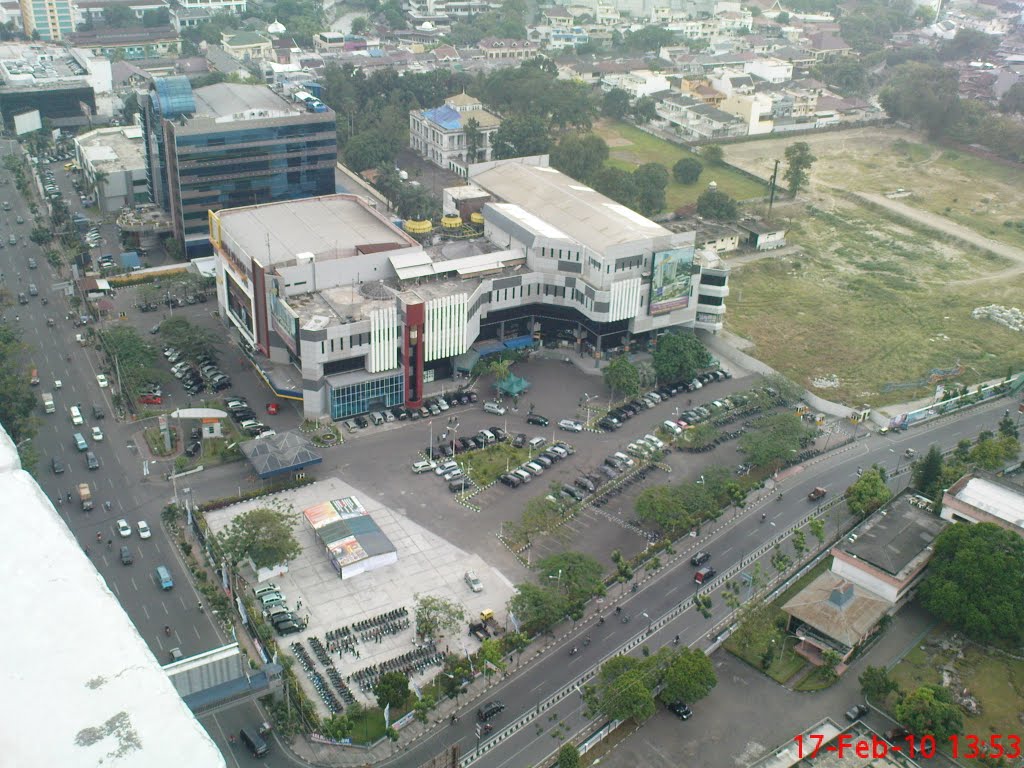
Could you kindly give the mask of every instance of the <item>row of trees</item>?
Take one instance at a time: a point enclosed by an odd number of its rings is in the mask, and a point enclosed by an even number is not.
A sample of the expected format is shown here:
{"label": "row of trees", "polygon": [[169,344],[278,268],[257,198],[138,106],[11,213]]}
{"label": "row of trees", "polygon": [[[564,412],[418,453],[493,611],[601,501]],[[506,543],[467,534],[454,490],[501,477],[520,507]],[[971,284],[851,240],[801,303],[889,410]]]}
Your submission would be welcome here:
{"label": "row of trees", "polygon": [[546,557],[536,564],[537,583],[527,582],[517,585],[515,593],[509,603],[509,609],[516,617],[523,632],[531,635],[546,632],[565,618],[577,619],[582,617],[587,602],[593,597],[605,595],[604,570],[598,561],[590,556],[575,552],[566,552]]}
{"label": "row of trees", "polygon": [[673,539],[699,528],[704,522],[718,518],[728,504],[742,505],[745,495],[743,487],[734,479],[728,468],[719,466],[705,468],[701,481],[668,484],[650,487],[643,490],[637,498],[636,507],[637,518],[644,524],[655,528],[666,538]]}
{"label": "row of trees", "polygon": [[655,696],[667,704],[687,703],[691,704],[707,696],[718,682],[711,661],[702,651],[688,648],[673,648],[665,646],[654,654],[639,658],[628,656],[616,656],[603,664],[593,683],[585,687],[583,694],[588,716],[593,717],[599,714],[610,720],[634,720],[641,723],[656,712]]}
{"label": "row of trees", "polygon": [[652,365],[655,381],[648,381],[640,364],[631,363],[628,356],[621,356],[613,359],[603,372],[604,381],[615,397],[633,398],[640,393],[642,387],[653,386],[656,382],[666,384],[691,381],[697,373],[713,365],[713,359],[708,351],[692,334],[670,332],[658,337],[652,357]]}

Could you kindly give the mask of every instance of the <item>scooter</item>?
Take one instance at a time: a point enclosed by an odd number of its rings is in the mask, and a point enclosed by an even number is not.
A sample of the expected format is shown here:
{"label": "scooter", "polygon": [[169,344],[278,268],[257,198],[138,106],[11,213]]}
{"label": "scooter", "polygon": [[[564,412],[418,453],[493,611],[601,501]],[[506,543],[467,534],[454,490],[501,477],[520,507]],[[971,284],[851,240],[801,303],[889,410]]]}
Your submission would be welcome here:
{"label": "scooter", "polygon": [[575,645],[570,649],[569,654],[569,656],[573,656],[577,654],[578,653],[578,649]]}

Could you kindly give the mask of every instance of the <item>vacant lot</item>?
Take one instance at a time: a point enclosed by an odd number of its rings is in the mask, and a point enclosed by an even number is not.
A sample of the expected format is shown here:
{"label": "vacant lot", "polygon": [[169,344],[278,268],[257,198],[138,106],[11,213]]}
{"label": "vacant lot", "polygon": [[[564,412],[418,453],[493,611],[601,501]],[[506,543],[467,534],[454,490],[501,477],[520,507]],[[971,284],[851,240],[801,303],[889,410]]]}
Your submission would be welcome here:
{"label": "vacant lot", "polygon": [[933,369],[965,368],[961,381],[970,384],[1004,375],[1010,366],[1017,371],[1024,362],[1024,335],[989,321],[971,319],[972,309],[989,304],[1020,306],[1024,280],[1018,266],[986,252],[971,249],[855,204],[837,199],[833,212],[810,207],[792,223],[789,240],[804,247],[805,255],[759,261],[733,270],[727,322],[729,329],[755,342],[753,354],[822,396],[854,405],[865,403],[877,406],[912,400],[935,391],[928,379]]}
{"label": "vacant lot", "polygon": [[1024,246],[1024,172],[1021,168],[928,144],[920,134],[896,128],[867,128],[819,135],[750,142],[724,146],[727,161],[764,178],[770,177],[775,159],[783,160],[785,148],[796,141],[807,141],[817,159],[811,171],[811,195],[827,207],[831,187],[863,192],[883,194],[902,188],[909,193],[901,202],[938,214],[989,237],[1018,246]]}
{"label": "vacant lot", "polygon": [[[696,157],[686,149],[651,135],[633,126],[618,121],[602,120],[595,125],[594,132],[606,141],[610,149],[609,165],[631,171],[640,165],[651,162],[661,163],[671,172],[673,165],[682,157]],[[768,187],[725,167],[705,168],[698,181],[692,185],[682,185],[671,180],[666,193],[668,211],[695,202],[710,182],[715,180],[719,189],[737,200],[744,200],[765,196]]]}
{"label": "vacant lot", "polygon": [[935,685],[944,684],[958,692],[966,689],[977,702],[979,711],[976,715],[964,714],[963,734],[1020,733],[1021,723],[1019,713],[1024,711],[1024,662],[991,653],[951,635],[945,629],[935,629],[890,672],[904,691],[911,691],[923,684]]}

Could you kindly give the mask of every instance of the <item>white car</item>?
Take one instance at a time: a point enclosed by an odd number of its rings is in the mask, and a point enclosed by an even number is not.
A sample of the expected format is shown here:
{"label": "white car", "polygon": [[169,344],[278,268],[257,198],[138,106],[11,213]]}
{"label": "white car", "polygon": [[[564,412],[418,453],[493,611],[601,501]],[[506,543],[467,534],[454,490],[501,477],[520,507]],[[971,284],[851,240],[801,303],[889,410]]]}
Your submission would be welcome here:
{"label": "white car", "polygon": [[132,529],[125,519],[119,519],[115,522],[121,537],[126,538],[131,536]]}
{"label": "white car", "polygon": [[103,440],[104,438],[103,432],[99,426],[94,426],[91,431],[93,440],[98,442]]}
{"label": "white car", "polygon": [[483,586],[474,570],[465,571],[464,578],[467,585],[475,594],[483,591]]}
{"label": "white car", "polygon": [[140,539],[147,539],[151,538],[151,531],[146,521],[137,521],[137,528],[139,535]]}
{"label": "white car", "polygon": [[55,389],[62,389],[62,381],[58,379],[54,381],[54,385]]}
{"label": "white car", "polygon": [[558,421],[558,425],[561,429],[572,432],[581,432],[583,428],[583,425],[577,421],[566,419]]}
{"label": "white car", "polygon": [[109,382],[106,376],[102,374],[98,374],[96,377],[98,385],[102,388],[106,388],[109,386]]}

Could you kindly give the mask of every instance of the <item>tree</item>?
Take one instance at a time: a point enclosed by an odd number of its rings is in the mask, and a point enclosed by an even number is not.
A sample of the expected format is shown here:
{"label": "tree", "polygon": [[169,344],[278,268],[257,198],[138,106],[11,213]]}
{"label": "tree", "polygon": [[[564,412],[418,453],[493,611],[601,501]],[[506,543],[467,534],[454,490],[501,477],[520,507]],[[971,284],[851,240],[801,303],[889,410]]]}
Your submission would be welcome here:
{"label": "tree", "polygon": [[629,94],[624,90],[617,88],[613,88],[603,96],[601,111],[604,116],[613,119],[622,120],[629,113],[631,102]]}
{"label": "tree", "polygon": [[565,552],[547,557],[537,563],[538,580],[543,584],[547,584],[564,595],[570,611],[574,608],[580,608],[592,597],[606,594],[603,580],[604,570],[600,562],[591,556],[576,552]]}
{"label": "tree", "polygon": [[102,13],[105,21],[108,26],[116,28],[121,28],[135,25],[136,21],[134,13],[127,5],[112,5],[104,8]]}
{"label": "tree", "polygon": [[661,163],[646,163],[633,170],[633,176],[637,194],[635,209],[640,213],[646,216],[654,215],[664,209],[666,202],[665,191],[669,181],[669,173]]}
{"label": "tree", "polygon": [[958,94],[958,75],[955,69],[948,69],[939,64],[930,64],[918,62],[908,62],[895,68],[892,72],[889,82],[879,93],[879,102],[891,118],[908,122],[926,131],[931,139],[940,138],[948,132],[960,118],[962,108]]}
{"label": "tree", "polygon": [[795,197],[799,190],[806,186],[808,171],[816,158],[812,153],[809,143],[800,141],[788,146],[784,153],[787,164],[784,176],[792,196]]}
{"label": "tree", "polygon": [[639,723],[653,715],[656,710],[651,683],[641,661],[633,657],[617,656],[603,664],[592,685],[588,685],[584,691],[584,698],[587,704],[588,711],[599,713],[610,719],[634,719]]}
{"label": "tree", "polygon": [[662,27],[654,26],[647,26],[639,30],[628,32],[623,39],[623,46],[630,50],[640,52],[651,52],[658,54],[662,47],[674,44],[676,38],[675,33]]}
{"label": "tree", "polygon": [[811,70],[814,76],[846,95],[856,95],[865,93],[868,89],[868,67],[860,60],[854,57],[846,56],[841,56],[819,62]]}
{"label": "tree", "polygon": [[288,563],[298,557],[302,550],[301,546],[294,536],[292,530],[295,525],[295,515],[291,507],[272,500],[267,506],[253,509],[238,515],[216,538],[227,557],[228,562],[233,565],[249,558],[256,568],[267,568]]}
{"label": "tree", "polygon": [[480,153],[480,149],[483,138],[479,123],[475,118],[469,118],[466,122],[464,131],[466,146],[466,164],[469,165],[479,161]]}
{"label": "tree", "polygon": [[693,703],[707,696],[718,682],[711,661],[703,651],[696,649],[682,648],[673,654],[664,674],[660,698],[667,703]]}
{"label": "tree", "polygon": [[898,683],[890,677],[888,671],[883,667],[868,666],[858,678],[863,694],[869,699],[880,705],[884,703],[888,695],[900,689]]}
{"label": "tree", "polygon": [[562,137],[558,145],[551,150],[550,160],[551,165],[576,180],[587,182],[603,165],[610,155],[607,143],[600,137],[594,134],[578,135],[570,134]]}
{"label": "tree", "polygon": [[703,166],[699,160],[693,157],[684,157],[676,162],[672,169],[673,176],[678,183],[686,185],[691,185],[697,182],[703,170]]}
{"label": "tree", "polygon": [[1019,81],[1015,83],[1005,92],[1000,100],[999,108],[1003,113],[1012,114],[1024,114],[1024,81]]}
{"label": "tree", "polygon": [[465,687],[473,678],[473,670],[469,658],[461,654],[451,654],[446,656],[439,679],[441,690],[448,699],[455,699],[460,694],[465,692]]}
{"label": "tree", "polygon": [[636,100],[632,108],[632,114],[637,123],[641,125],[656,120],[658,116],[654,99],[648,96],[642,96]]}
{"label": "tree", "polygon": [[934,500],[941,494],[941,488],[937,486],[941,481],[944,462],[943,455],[938,446],[932,445],[924,456],[912,466],[912,479],[915,488]]}
{"label": "tree", "polygon": [[935,540],[933,553],[926,576],[919,589],[919,597],[925,608],[978,642],[987,643],[996,640],[1019,643],[1024,636],[1024,602],[1019,598],[1024,592],[1024,540],[1018,534],[991,523],[979,523],[974,525],[954,524],[944,529]]}
{"label": "tree", "polygon": [[352,20],[350,30],[352,35],[364,35],[368,32],[370,27],[368,19],[363,16],[357,16]]}
{"label": "tree", "polygon": [[432,639],[445,630],[451,632],[455,632],[465,620],[465,613],[463,608],[460,604],[439,596],[414,594],[415,604],[414,609],[417,635],[425,639]]}
{"label": "tree", "polygon": [[738,207],[735,201],[725,193],[715,189],[709,189],[701,194],[697,202],[697,211],[702,217],[724,221],[735,221],[738,217]]}
{"label": "tree", "polygon": [[20,328],[16,328],[10,323],[0,323],[0,391],[3,395],[0,399],[0,422],[16,444],[36,435],[33,411],[39,403],[30,385],[24,354],[25,348],[21,340],[22,336]]}
{"label": "tree", "polygon": [[716,165],[722,164],[724,159],[724,153],[721,145],[710,145],[702,146],[700,154],[709,164]]}
{"label": "tree", "polygon": [[991,434],[987,436],[982,436],[971,450],[969,456],[970,461],[983,469],[994,471],[1001,469],[1006,463],[1015,460],[1019,452],[1019,444],[1016,438],[1003,435],[997,437]]}
{"label": "tree", "polygon": [[894,709],[894,714],[898,722],[919,738],[925,735],[934,735],[937,741],[945,741],[952,735],[960,732],[963,727],[963,720],[959,708],[951,702],[949,691],[939,686],[923,685],[897,703]]}
{"label": "tree", "polygon": [[999,37],[976,30],[965,28],[959,28],[956,33],[954,39],[946,42],[940,47],[939,58],[946,61],[964,60],[962,61],[982,60],[994,54],[999,46]]}
{"label": "tree", "polygon": [[864,517],[880,508],[892,497],[892,493],[885,483],[881,468],[873,467],[863,471],[860,477],[847,489],[845,496],[848,507],[853,514],[859,517]]}
{"label": "tree", "polygon": [[824,521],[819,518],[813,518],[808,523],[808,527],[812,534],[818,540],[819,545],[824,543],[825,537],[825,530]]}
{"label": "tree", "polygon": [[382,709],[389,705],[394,709],[402,708],[410,698],[409,678],[403,673],[396,671],[390,671],[382,674],[376,681],[374,685],[374,693],[378,704]]}
{"label": "tree", "polygon": [[742,607],[740,614],[740,619],[736,626],[731,638],[743,652],[770,647],[769,642],[776,633],[774,609],[770,603],[758,601],[749,601]]}
{"label": "tree", "polygon": [[637,194],[636,183],[633,174],[620,168],[606,166],[598,170],[590,181],[594,189],[621,204],[631,208],[636,205]]}
{"label": "tree", "polygon": [[526,582],[516,586],[516,593],[509,602],[509,610],[517,616],[522,627],[530,633],[546,632],[565,616],[567,611],[567,602],[565,596],[555,590]]}
{"label": "tree", "polygon": [[740,448],[753,465],[775,471],[797,454],[807,440],[813,436],[813,431],[804,425],[800,417],[792,413],[780,413],[757,419],[754,424],[755,429],[742,435],[739,442]]}
{"label": "tree", "polygon": [[179,350],[185,358],[194,359],[202,355],[206,355],[217,358],[222,337],[218,337],[212,330],[192,324],[186,316],[176,315],[163,320],[160,324],[160,335],[167,345]]}
{"label": "tree", "polygon": [[558,753],[556,768],[579,768],[580,764],[580,756],[578,748],[573,743],[567,743],[562,746]]}
{"label": "tree", "polygon": [[544,120],[540,116],[525,114],[513,114],[503,120],[493,137],[493,155],[495,159],[503,159],[544,154],[550,150],[551,142]]}
{"label": "tree", "polygon": [[712,359],[705,347],[692,334],[668,332],[657,338],[657,345],[652,356],[652,361],[659,382],[667,384],[691,380],[699,370],[710,366]]}
{"label": "tree", "polygon": [[637,368],[626,356],[620,356],[613,359],[603,371],[604,384],[613,392],[613,399],[617,394],[631,399],[640,393],[640,380]]}
{"label": "tree", "polygon": [[829,648],[822,652],[822,662],[821,670],[823,677],[828,681],[835,681],[838,677],[837,668],[842,659],[841,655],[833,649]]}
{"label": "tree", "polygon": [[793,533],[791,540],[796,557],[800,559],[807,550],[806,536],[802,530],[798,530]]}
{"label": "tree", "polygon": [[998,431],[1001,436],[1011,438],[1016,441],[1019,437],[1019,431],[1014,421],[1007,412],[1000,421],[998,427]]}

